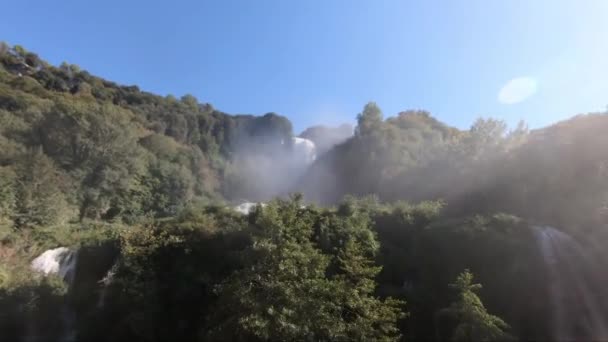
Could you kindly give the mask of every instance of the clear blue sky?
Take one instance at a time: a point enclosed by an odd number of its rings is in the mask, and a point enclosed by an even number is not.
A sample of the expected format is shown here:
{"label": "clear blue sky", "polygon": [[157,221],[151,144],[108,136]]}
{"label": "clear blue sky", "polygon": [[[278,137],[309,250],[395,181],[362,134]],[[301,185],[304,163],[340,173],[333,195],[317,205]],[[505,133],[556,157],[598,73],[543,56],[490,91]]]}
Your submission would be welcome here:
{"label": "clear blue sky", "polygon": [[[476,117],[490,116],[506,120],[511,126],[521,118],[535,128],[582,112],[605,110],[608,98],[608,0],[482,0],[460,1],[318,0],[116,1],[38,1],[20,0],[3,2],[0,24],[0,40],[22,45],[54,64],[68,61],[105,78],[163,95],[190,93],[226,112],[261,114],[272,111],[289,116],[297,132],[312,124],[352,121],[367,101],[377,101],[387,117],[410,108],[426,109],[441,120],[461,128],[469,127]],[[515,81],[499,94],[504,86],[513,78],[524,78]]]}

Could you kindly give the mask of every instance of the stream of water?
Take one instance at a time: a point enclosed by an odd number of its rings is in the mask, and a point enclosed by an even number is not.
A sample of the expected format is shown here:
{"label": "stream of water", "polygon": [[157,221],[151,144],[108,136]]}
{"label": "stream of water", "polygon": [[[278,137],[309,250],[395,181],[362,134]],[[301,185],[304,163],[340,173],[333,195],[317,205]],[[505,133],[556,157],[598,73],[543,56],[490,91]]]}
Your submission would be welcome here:
{"label": "stream of water", "polygon": [[608,317],[603,295],[604,291],[603,272],[601,267],[590,253],[582,247],[580,243],[567,234],[552,227],[544,226],[534,226],[533,230],[543,259],[547,268],[547,287],[551,305],[553,338],[560,341],[585,340],[608,341]]}

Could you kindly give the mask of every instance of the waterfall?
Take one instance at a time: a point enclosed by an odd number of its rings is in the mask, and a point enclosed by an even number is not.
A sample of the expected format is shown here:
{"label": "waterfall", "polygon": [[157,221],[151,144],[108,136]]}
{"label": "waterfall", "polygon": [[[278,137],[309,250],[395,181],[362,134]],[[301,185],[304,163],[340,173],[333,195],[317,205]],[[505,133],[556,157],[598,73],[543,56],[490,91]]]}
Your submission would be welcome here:
{"label": "waterfall", "polygon": [[551,305],[553,338],[557,340],[608,340],[608,316],[604,299],[601,295],[605,283],[599,278],[603,276],[603,270],[595,258],[591,255],[572,237],[554,228],[546,226],[536,226],[532,228],[547,270],[548,277],[547,281],[548,292]]}
{"label": "waterfall", "polygon": [[[77,251],[73,251],[65,247],[58,247],[58,248],[47,250],[31,262],[31,269],[46,276],[56,274],[64,280],[68,287],[68,294],[74,284],[75,275],[78,256]],[[67,302],[61,309],[61,315],[64,325],[64,331],[59,341],[67,342],[76,340],[75,319],[75,313]]]}
{"label": "waterfall", "polygon": [[293,137],[294,154],[299,162],[302,162],[307,165],[313,162],[316,158],[316,147],[313,141],[303,138],[297,137]]}
{"label": "waterfall", "polygon": [[106,298],[108,287],[114,280],[114,278],[119,266],[119,262],[115,262],[111,268],[109,269],[104,278],[99,281],[99,284],[101,284],[101,290],[97,304],[97,309],[102,309],[105,305]]}
{"label": "waterfall", "polygon": [[257,204],[258,203],[250,202],[244,202],[232,208],[236,211],[244,215],[248,215],[255,207]]}
{"label": "waterfall", "polygon": [[257,203],[258,202],[245,202],[233,207],[233,211],[234,210],[244,215],[248,215],[250,212],[254,210],[257,205],[259,205],[263,207],[267,205],[266,204],[261,202]]}
{"label": "waterfall", "polygon": [[73,284],[77,260],[77,253],[65,247],[58,247],[58,248],[47,250],[31,262],[31,269],[45,275],[56,274],[60,276],[70,288]]}

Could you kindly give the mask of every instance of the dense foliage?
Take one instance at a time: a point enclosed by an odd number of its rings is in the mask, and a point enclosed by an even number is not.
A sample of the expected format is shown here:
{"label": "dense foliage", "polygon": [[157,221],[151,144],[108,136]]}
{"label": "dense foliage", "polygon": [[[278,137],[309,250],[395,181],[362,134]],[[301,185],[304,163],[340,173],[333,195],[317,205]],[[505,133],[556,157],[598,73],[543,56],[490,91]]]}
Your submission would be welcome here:
{"label": "dense foliage", "polygon": [[468,131],[461,131],[443,124],[424,111],[407,111],[385,120],[378,106],[370,102],[358,117],[358,125],[355,136],[333,149],[316,163],[298,188],[310,199],[324,203],[333,203],[348,194],[361,195],[373,194],[386,201],[402,200],[417,201],[441,198],[449,203],[451,211],[468,214],[504,211],[560,226],[602,225],[606,223],[605,207],[608,185],[605,181],[608,142],[602,132],[608,127],[608,115],[601,113],[582,115],[546,128],[530,131],[523,122],[510,131],[503,122],[492,119],[478,119]]}
{"label": "dense foliage", "polygon": [[[510,132],[501,121],[479,118],[468,131],[447,126],[424,111],[407,111],[386,119],[375,102],[367,104],[358,118],[357,127],[312,127],[300,135],[317,144],[317,159],[308,169],[280,163],[288,158],[294,132],[289,120],[272,112],[263,116],[227,115],[189,95],[162,97],[101,79],[71,64],[54,67],[22,47],[0,44],[0,296],[2,340],[62,339],[71,331],[80,340],[114,341],[119,340],[359,340],[546,340],[554,337],[548,272],[531,225],[544,222],[567,231],[588,250],[601,267],[608,261],[603,247],[608,240],[606,221],[608,141],[603,132],[608,126],[607,114],[591,114],[530,132],[523,123]],[[74,281],[33,273],[29,263],[44,250],[64,245],[79,253]],[[292,191],[303,193],[268,201],[243,215],[227,204],[241,199],[264,200]],[[597,286],[598,299],[606,293]]]}
{"label": "dense foliage", "polygon": [[[51,66],[34,54],[18,46],[10,48],[5,43],[0,50],[0,165],[4,174],[3,181],[12,183],[8,194],[14,203],[3,202],[3,210],[16,209],[5,214],[19,225],[77,218],[120,220],[130,222],[146,215],[169,216],[188,203],[199,201],[211,201],[243,195],[232,185],[242,178],[239,169],[231,164],[239,162],[235,154],[246,148],[248,152],[253,152],[282,139],[289,142],[292,135],[291,123],[285,118],[272,113],[259,117],[245,115],[231,116],[214,109],[208,104],[200,104],[191,94],[178,99],[171,96],[165,98],[141,91],[136,86],[121,86],[91,75],[76,66],[65,63],[58,67]],[[27,186],[35,186],[21,178],[37,176],[25,174],[18,169],[37,169],[31,165],[41,166],[38,172],[43,173],[48,187],[56,187],[37,194],[39,203],[29,203]],[[21,215],[25,211],[39,212],[37,217],[28,218]],[[44,206],[53,203],[53,209]]]}

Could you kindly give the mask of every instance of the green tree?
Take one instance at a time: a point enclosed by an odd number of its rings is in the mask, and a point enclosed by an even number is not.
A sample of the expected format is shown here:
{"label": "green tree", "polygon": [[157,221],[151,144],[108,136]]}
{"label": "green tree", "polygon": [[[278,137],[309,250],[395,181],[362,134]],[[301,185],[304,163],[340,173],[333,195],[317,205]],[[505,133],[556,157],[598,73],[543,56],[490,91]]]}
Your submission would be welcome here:
{"label": "green tree", "polygon": [[332,337],[334,328],[340,326],[340,322],[336,322],[331,319],[339,313],[339,308],[333,305],[331,298],[334,292],[333,284],[325,278],[325,271],[330,261],[328,256],[319,252],[310,241],[312,232],[310,217],[298,216],[299,208],[293,203],[286,206],[280,206],[275,203],[257,211],[252,218],[256,227],[262,231],[246,254],[246,259],[253,261],[243,269],[235,273],[219,289],[221,311],[217,311],[214,319],[219,323],[211,332],[213,337],[231,336],[235,339],[247,340],[253,338],[265,340],[298,340],[310,338]]}
{"label": "green tree", "polygon": [[26,53],[26,54],[24,59],[26,64],[30,66],[30,67],[37,68],[41,66],[41,61],[37,54],[30,52]]}
{"label": "green tree", "polygon": [[18,181],[16,201],[16,211],[14,219],[17,225],[21,226],[42,225],[51,225],[64,222],[70,217],[70,210],[63,191],[61,187],[65,182],[60,173],[55,166],[53,161],[43,153],[41,149],[35,149],[28,154],[20,164],[18,168],[19,177]]}
{"label": "green tree", "polygon": [[441,315],[446,315],[455,319],[457,324],[452,334],[453,341],[503,341],[513,339],[507,332],[510,326],[500,318],[488,313],[476,292],[483,287],[482,285],[473,283],[473,274],[467,269],[457,276],[455,283],[448,285],[457,291],[458,299],[449,306],[438,313]]}
{"label": "green tree", "polygon": [[[115,300],[108,302],[111,315],[90,330],[88,337],[99,336],[99,324],[110,332],[103,340],[142,340],[151,341],[184,340],[189,341],[200,340],[200,334],[206,330],[205,322],[216,296],[213,291],[215,285],[226,278],[240,263],[234,250],[241,249],[243,236],[239,231],[246,226],[246,219],[241,215],[221,207],[209,207],[204,209],[199,207],[183,211],[174,219],[164,220],[162,226],[131,227],[120,232],[121,256],[113,283]],[[227,339],[220,336],[221,341]]]}
{"label": "green tree", "polygon": [[185,94],[187,95],[182,96],[180,100],[184,104],[191,110],[197,110],[198,106],[198,99],[194,96],[190,94]]}
{"label": "green tree", "polygon": [[191,172],[183,165],[161,160],[155,163],[151,163],[148,175],[143,178],[144,183],[151,195],[143,202],[146,211],[151,211],[155,213],[159,216],[164,216],[175,215],[179,209],[192,199],[194,180]]}
{"label": "green tree", "polygon": [[16,187],[17,183],[16,175],[12,169],[8,167],[0,167],[0,239],[2,238],[2,234],[9,231],[13,224],[12,219],[16,204]]}
{"label": "green tree", "polygon": [[340,273],[336,278],[340,283],[338,296],[342,295],[343,318],[345,322],[345,336],[347,340],[356,341],[386,341],[399,340],[400,332],[395,323],[406,315],[401,310],[405,302],[390,298],[382,300],[374,296],[376,285],[375,279],[382,267],[374,265],[373,261],[366,255],[361,245],[351,239],[345,245],[338,257]]}
{"label": "green tree", "polygon": [[382,123],[383,115],[381,110],[375,102],[369,102],[364,108],[362,113],[358,114],[357,119],[358,124],[356,128],[356,134],[360,136],[366,136],[379,129]]}
{"label": "green tree", "polygon": [[142,155],[142,149],[137,143],[137,127],[131,120],[130,113],[116,106],[91,103],[74,103],[64,102],[53,107],[46,115],[38,127],[40,139],[45,152],[56,160],[60,166],[73,175],[79,181],[80,219],[87,217],[99,219],[103,216],[113,218],[125,210],[119,203],[125,204],[136,184],[137,175],[141,174],[145,165]]}
{"label": "green tree", "polygon": [[75,90],[75,94],[78,96],[87,97],[91,98],[92,96],[92,88],[89,84],[85,82],[82,82],[78,84]]}
{"label": "green tree", "polygon": [[507,129],[507,125],[504,121],[492,119],[483,119],[481,118],[476,120],[472,127],[470,128],[468,136],[465,140],[465,152],[469,158],[476,159],[487,157],[496,157],[499,152],[502,152],[505,147]]}
{"label": "green tree", "polygon": [[[214,320],[213,336],[231,336],[235,339],[290,340],[394,340],[400,336],[395,324],[397,319],[401,317],[400,302],[391,300],[382,301],[373,296],[376,283],[373,279],[379,270],[355,241],[335,246],[337,255],[322,253],[315,241],[315,220],[321,217],[316,210],[303,208],[297,197],[288,202],[276,202],[257,209],[250,218],[259,234],[255,237],[253,245],[246,251],[245,258],[251,262],[242,269],[234,273],[219,289],[220,300]],[[337,264],[337,269],[332,271],[330,264]]]}

